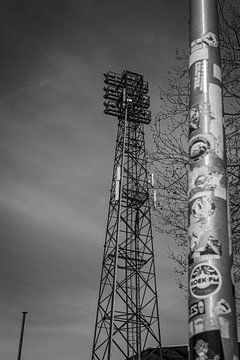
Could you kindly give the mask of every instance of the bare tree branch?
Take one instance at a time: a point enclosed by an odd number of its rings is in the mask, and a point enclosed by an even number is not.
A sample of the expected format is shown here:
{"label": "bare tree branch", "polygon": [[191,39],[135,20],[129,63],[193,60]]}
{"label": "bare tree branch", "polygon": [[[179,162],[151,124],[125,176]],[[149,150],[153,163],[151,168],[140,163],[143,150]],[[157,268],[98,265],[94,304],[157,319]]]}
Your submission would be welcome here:
{"label": "bare tree branch", "polygon": [[[176,242],[177,250],[169,249],[169,257],[176,264],[175,271],[177,283],[182,289],[186,289],[185,275],[188,267],[188,235],[187,202],[187,175],[188,153],[188,114],[189,92],[188,63],[188,52],[176,50],[176,66],[173,70],[168,72],[168,89],[160,89],[160,106],[159,113],[152,127],[152,132],[154,147],[148,154],[150,167],[155,173],[159,205],[156,211],[157,222],[156,229],[159,233],[166,234]],[[220,33],[222,65],[224,107],[224,121],[226,133],[226,145],[229,183],[230,204],[232,228],[232,238],[234,253],[234,262],[236,286],[240,310],[240,245],[238,241],[240,234],[240,24],[240,15],[239,10],[230,5],[226,1],[222,0],[219,4]]]}

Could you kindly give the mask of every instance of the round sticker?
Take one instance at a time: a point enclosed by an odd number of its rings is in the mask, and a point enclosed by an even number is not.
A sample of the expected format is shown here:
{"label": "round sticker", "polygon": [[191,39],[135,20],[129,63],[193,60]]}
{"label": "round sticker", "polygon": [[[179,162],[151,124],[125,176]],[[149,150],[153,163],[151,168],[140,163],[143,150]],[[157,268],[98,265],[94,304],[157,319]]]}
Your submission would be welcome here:
{"label": "round sticker", "polygon": [[209,141],[205,138],[201,137],[197,137],[190,145],[189,150],[190,158],[194,161],[198,160],[200,158],[210,149],[210,145]]}
{"label": "round sticker", "polygon": [[218,292],[221,287],[222,282],[222,278],[220,273],[218,269],[213,266],[206,264],[198,264],[193,270],[190,277],[190,291],[193,296],[197,298],[205,298]]}
{"label": "round sticker", "polygon": [[216,306],[216,310],[217,314],[223,315],[231,313],[231,308],[229,304],[225,299],[222,299],[218,301]]}
{"label": "round sticker", "polygon": [[213,214],[215,210],[215,204],[211,198],[204,196],[196,199],[193,203],[191,213],[194,218],[196,218],[200,219],[205,218]]}

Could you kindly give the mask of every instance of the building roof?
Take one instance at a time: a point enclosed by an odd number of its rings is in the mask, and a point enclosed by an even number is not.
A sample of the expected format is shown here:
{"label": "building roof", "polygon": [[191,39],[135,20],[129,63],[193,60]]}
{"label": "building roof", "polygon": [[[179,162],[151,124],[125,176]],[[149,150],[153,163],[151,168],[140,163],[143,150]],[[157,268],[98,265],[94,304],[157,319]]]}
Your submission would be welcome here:
{"label": "building roof", "polygon": [[163,347],[161,348],[162,358],[160,355],[160,349],[158,348],[149,348],[142,352],[141,356],[141,360],[187,360],[188,358],[188,346],[186,345],[181,345],[177,346],[169,346]]}
{"label": "building roof", "polygon": [[172,346],[162,347],[162,360],[187,360],[188,358],[188,346],[186,345],[182,345],[178,346]]}

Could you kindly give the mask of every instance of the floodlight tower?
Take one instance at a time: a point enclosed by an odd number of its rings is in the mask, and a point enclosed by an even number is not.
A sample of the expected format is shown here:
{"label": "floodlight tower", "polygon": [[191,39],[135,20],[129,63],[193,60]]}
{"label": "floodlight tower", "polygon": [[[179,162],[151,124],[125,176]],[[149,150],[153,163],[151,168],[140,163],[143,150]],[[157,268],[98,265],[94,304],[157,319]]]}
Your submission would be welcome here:
{"label": "floodlight tower", "polygon": [[[151,120],[151,114],[148,109],[150,102],[148,94],[148,84],[141,75],[124,70],[122,74],[110,72],[105,74],[105,108],[104,113],[118,117],[118,125],[112,183],[111,188],[105,241],[95,328],[92,355],[92,360],[100,360],[141,359],[141,352],[151,347],[153,352],[159,349],[159,359],[161,359],[161,347],[158,302],[157,295],[150,206],[150,187],[147,169],[144,134],[144,124],[149,124]],[[151,357],[150,350],[147,358]]]}

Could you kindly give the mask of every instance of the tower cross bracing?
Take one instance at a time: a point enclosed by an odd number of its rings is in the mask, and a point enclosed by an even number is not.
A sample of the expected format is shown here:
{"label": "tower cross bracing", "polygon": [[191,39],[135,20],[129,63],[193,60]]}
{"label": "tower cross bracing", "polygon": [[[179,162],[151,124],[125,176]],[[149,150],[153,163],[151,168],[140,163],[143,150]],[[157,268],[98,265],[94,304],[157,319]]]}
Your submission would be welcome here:
{"label": "tower cross bracing", "polygon": [[148,94],[148,84],[141,75],[126,70],[121,74],[111,72],[105,73],[105,113],[118,117],[118,126],[111,188],[100,283],[92,355],[92,360],[117,360],[130,358],[140,360],[142,352],[148,348],[152,348],[156,352],[159,348],[159,359],[161,350],[159,316],[154,257],[150,199],[150,188],[147,167],[144,133],[144,124],[149,124],[151,120],[151,114],[148,108],[150,103]]}

